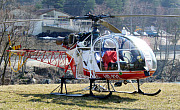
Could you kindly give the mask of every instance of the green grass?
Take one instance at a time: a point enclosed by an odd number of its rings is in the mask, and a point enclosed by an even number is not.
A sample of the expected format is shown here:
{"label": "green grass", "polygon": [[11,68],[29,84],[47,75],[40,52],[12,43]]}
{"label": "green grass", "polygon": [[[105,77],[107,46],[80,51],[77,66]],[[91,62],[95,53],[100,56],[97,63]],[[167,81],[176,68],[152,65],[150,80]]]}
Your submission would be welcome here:
{"label": "green grass", "polygon": [[[180,84],[162,83],[146,83],[141,86],[142,90],[146,92],[154,92],[160,89],[163,91],[158,95],[156,96],[145,96],[138,94],[113,93],[112,96],[107,99],[99,99],[91,97],[71,97],[61,96],[49,95],[49,94],[52,90],[58,86],[57,84],[43,85],[38,84],[34,85],[18,85],[0,86],[0,109],[6,109],[4,110],[15,109],[20,110],[24,109],[31,110],[40,110],[38,109],[44,110],[55,109],[53,110],[74,109],[93,109],[91,110],[97,109],[101,110],[102,109],[118,109],[127,110],[142,109],[147,110],[145,109],[155,110],[159,109],[160,110],[167,110],[169,109],[176,110],[180,109]],[[84,88],[88,86],[88,84],[68,84],[67,86],[69,91],[76,91],[76,90]],[[122,87],[118,87],[118,90],[131,91],[133,91],[133,87],[129,84],[127,85],[123,85]]]}

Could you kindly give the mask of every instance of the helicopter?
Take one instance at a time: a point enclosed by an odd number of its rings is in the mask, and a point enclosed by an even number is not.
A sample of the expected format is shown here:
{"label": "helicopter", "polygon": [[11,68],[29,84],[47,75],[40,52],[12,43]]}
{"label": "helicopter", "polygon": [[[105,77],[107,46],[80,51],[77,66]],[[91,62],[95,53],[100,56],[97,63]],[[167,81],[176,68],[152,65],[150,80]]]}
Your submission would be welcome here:
{"label": "helicopter", "polygon": [[[88,14],[78,17],[70,17],[65,19],[71,19],[92,20],[92,32],[77,33],[72,33],[65,37],[58,37],[55,44],[60,45],[68,50],[66,51],[55,51],[33,50],[25,50],[27,49],[19,50],[8,50],[11,54],[16,53],[21,57],[23,56],[29,58],[43,62],[55,66],[59,67],[64,69],[64,74],[61,78],[61,84],[50,93],[54,95],[75,96],[89,96],[101,98],[106,98],[112,95],[112,92],[125,93],[131,93],[129,94],[137,93],[145,95],[152,96],[159,94],[161,92],[160,88],[156,93],[147,93],[143,92],[140,88],[140,80],[151,76],[155,73],[157,66],[157,62],[154,54],[152,50],[145,41],[141,40],[141,39],[131,35],[124,34],[119,30],[111,24],[105,21],[104,18],[127,17],[180,17],[179,15],[115,15],[117,16],[109,15],[96,15]],[[68,94],[66,86],[66,80],[72,80],[75,79],[75,80],[82,79],[90,79],[89,94]],[[138,89],[133,92],[127,92],[117,91],[112,87],[113,89],[112,91],[109,86],[114,86],[109,82],[112,80],[131,80],[133,79],[137,80]],[[99,29],[100,24],[110,29],[114,33],[107,33],[101,36]],[[109,94],[105,96],[96,96],[93,94],[93,90],[100,90],[101,88],[101,92],[109,92]],[[107,80],[107,88],[95,84],[95,80]],[[74,77],[67,77],[66,72],[70,69],[72,72]],[[63,86],[65,86],[66,93],[63,93]],[[59,55],[55,57],[54,53],[59,53]],[[19,68],[22,66],[18,66]],[[58,90],[58,92],[54,91]]]}

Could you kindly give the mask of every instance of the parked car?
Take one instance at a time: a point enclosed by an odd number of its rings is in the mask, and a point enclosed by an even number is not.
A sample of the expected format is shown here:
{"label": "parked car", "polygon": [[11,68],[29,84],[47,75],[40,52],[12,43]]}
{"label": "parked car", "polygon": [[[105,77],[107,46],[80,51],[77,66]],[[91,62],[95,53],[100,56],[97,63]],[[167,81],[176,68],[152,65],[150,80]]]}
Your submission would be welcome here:
{"label": "parked car", "polygon": [[149,37],[159,37],[158,33],[155,31],[146,31],[146,33],[147,33]]}
{"label": "parked car", "polygon": [[133,32],[133,33],[135,36],[139,36],[141,35],[137,32]]}
{"label": "parked car", "polygon": [[149,35],[145,32],[141,32],[141,35],[143,36],[147,36]]}

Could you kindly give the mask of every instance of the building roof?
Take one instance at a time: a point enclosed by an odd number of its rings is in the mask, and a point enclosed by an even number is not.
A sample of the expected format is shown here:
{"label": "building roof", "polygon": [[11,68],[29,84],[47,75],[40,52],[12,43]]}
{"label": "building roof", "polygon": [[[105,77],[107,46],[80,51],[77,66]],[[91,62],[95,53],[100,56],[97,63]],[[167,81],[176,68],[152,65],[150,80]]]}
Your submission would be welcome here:
{"label": "building roof", "polygon": [[41,9],[37,11],[36,10],[36,15],[40,15],[50,12],[54,10],[60,12],[61,12],[68,15],[69,17],[70,15],[57,9],[53,8],[49,9]]}

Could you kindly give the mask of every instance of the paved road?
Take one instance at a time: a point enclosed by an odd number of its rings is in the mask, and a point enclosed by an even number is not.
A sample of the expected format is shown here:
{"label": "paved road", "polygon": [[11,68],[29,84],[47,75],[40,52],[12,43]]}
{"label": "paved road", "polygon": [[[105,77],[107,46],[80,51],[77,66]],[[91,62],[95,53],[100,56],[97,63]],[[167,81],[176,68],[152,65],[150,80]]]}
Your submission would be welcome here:
{"label": "paved road", "polygon": [[[166,55],[165,53],[167,52],[160,52],[162,53],[158,52],[154,52],[156,56],[157,60],[160,60],[163,59],[161,60],[165,59],[165,54],[168,58],[169,59],[173,59],[174,57],[174,52],[172,51],[170,52],[168,52],[170,53]],[[175,59],[178,59],[179,61],[180,57],[180,51],[176,51],[176,54]]]}

